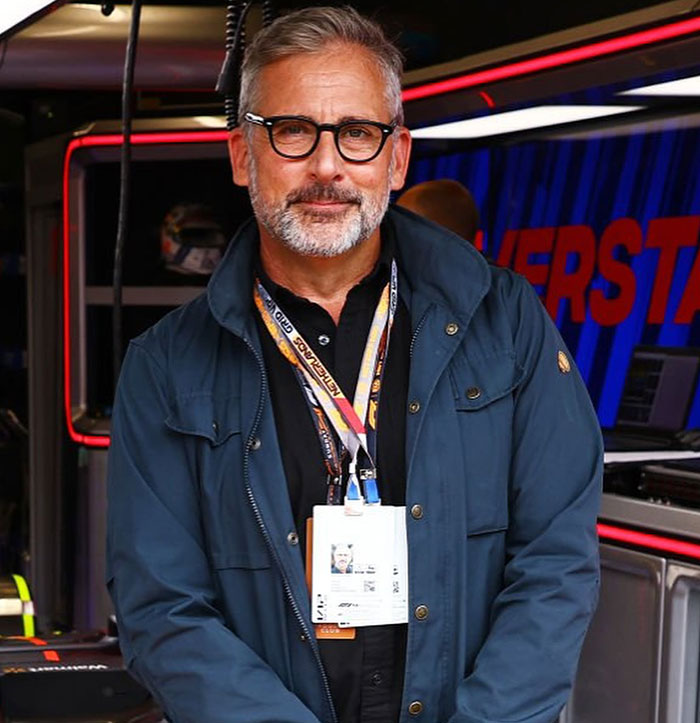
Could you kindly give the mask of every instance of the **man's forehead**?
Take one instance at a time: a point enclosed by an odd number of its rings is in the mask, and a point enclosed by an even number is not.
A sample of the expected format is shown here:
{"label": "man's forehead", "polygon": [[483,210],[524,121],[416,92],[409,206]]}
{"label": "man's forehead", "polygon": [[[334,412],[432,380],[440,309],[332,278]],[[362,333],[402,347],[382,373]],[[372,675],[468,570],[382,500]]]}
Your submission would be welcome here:
{"label": "man's forehead", "polygon": [[255,110],[268,115],[304,115],[326,122],[337,122],[349,118],[364,118],[382,116],[389,114],[384,78],[369,52],[359,47],[355,48],[346,45],[325,49],[317,53],[305,53],[286,57],[269,64],[260,71],[258,96],[261,107]]}

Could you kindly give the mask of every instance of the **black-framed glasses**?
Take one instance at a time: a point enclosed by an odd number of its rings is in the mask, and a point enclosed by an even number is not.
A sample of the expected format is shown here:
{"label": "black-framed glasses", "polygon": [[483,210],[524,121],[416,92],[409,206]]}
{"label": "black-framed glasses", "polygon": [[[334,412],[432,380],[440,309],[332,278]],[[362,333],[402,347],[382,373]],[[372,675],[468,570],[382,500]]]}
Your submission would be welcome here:
{"label": "black-framed glasses", "polygon": [[249,112],[243,117],[246,121],[266,128],[272,148],[278,155],[291,159],[300,159],[311,155],[317,147],[322,130],[332,132],[337,150],[343,159],[350,162],[368,162],[377,157],[397,125],[368,120],[351,120],[336,124],[319,124],[307,118],[298,116],[272,116],[266,118]]}

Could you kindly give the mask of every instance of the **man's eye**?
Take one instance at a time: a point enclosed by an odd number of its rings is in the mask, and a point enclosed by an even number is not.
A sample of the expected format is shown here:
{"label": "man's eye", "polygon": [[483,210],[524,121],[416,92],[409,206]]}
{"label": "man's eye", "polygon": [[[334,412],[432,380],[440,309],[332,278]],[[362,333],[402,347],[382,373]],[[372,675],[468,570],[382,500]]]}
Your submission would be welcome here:
{"label": "man's eye", "polygon": [[285,123],[275,128],[275,133],[280,136],[289,137],[308,135],[309,133],[309,128],[306,124],[296,123]]}
{"label": "man's eye", "polygon": [[370,137],[370,133],[367,127],[361,126],[350,126],[343,129],[342,134],[345,138],[352,140],[360,140],[365,139]]}

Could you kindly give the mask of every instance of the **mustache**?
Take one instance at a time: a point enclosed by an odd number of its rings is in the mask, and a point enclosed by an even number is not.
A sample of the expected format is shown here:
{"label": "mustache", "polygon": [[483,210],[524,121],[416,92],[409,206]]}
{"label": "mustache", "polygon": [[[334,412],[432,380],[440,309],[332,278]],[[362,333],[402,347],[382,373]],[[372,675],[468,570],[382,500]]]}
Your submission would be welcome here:
{"label": "mustache", "polygon": [[286,203],[287,207],[295,203],[314,202],[332,202],[362,204],[362,197],[359,192],[343,188],[333,184],[325,184],[317,182],[291,192],[286,197]]}

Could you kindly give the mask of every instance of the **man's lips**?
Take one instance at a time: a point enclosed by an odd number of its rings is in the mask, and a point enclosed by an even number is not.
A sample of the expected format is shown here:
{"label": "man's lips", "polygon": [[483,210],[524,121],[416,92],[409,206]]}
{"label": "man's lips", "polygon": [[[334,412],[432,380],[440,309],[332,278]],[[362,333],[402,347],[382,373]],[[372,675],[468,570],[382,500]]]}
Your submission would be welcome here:
{"label": "man's lips", "polygon": [[354,202],[348,201],[337,201],[315,200],[307,200],[305,201],[299,201],[296,203],[303,205],[313,206],[320,207],[330,207],[345,206],[350,205]]}
{"label": "man's lips", "polygon": [[300,206],[304,209],[321,212],[338,212],[346,210],[351,206],[356,205],[354,202],[348,201],[327,201],[300,201],[293,204]]}

